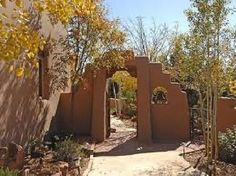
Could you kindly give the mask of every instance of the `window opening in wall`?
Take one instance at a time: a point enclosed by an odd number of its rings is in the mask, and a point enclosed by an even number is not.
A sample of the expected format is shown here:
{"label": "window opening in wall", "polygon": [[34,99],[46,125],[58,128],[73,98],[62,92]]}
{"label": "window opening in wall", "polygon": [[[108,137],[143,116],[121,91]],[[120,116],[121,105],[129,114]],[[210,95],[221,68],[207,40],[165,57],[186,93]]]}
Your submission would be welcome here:
{"label": "window opening in wall", "polygon": [[166,88],[159,86],[155,88],[154,88],[152,93],[151,104],[166,104],[168,103],[167,92]]}
{"label": "window opening in wall", "polygon": [[49,53],[47,49],[42,50],[44,51],[40,51],[38,56],[39,68],[38,67],[39,71],[39,97],[43,98],[41,99],[47,99],[48,101],[49,97],[49,87],[48,70],[48,61]]}

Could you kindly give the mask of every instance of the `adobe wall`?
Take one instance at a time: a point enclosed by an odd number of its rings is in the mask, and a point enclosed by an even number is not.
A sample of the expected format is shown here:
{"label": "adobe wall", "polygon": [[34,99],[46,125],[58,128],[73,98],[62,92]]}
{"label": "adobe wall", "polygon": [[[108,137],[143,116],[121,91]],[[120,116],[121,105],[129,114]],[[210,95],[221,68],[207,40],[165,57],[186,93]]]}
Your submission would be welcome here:
{"label": "adobe wall", "polygon": [[235,126],[236,124],[236,101],[235,99],[225,98],[219,98],[218,101],[217,122],[217,130],[223,132],[225,132],[227,128],[232,128],[234,124]]}
{"label": "adobe wall", "polygon": [[0,63],[0,127],[0,146],[4,146],[8,144],[8,142],[13,141],[20,144],[24,144],[31,139],[36,137],[40,137],[43,133],[49,129],[50,123],[52,118],[55,114],[55,110],[59,99],[59,95],[55,95],[51,96],[49,100],[40,100],[38,92],[38,78],[37,71],[34,72],[32,77],[28,78],[16,78],[14,74],[8,72],[5,68],[3,63]]}
{"label": "adobe wall", "polygon": [[171,83],[170,80],[170,75],[162,73],[162,68],[161,64],[150,64],[150,95],[152,95],[153,90],[158,86],[164,87],[167,91],[167,97],[168,101],[167,104],[151,104],[151,114],[152,132],[152,136],[154,140],[188,140],[190,136],[190,131],[189,114],[188,109],[187,98],[186,93],[181,91],[179,84]]}
{"label": "adobe wall", "polygon": [[99,70],[101,71],[97,71],[94,76],[93,88],[93,92],[92,115],[92,121],[91,126],[92,124],[91,134],[94,139],[98,142],[100,142],[104,141],[105,138],[106,140],[108,130],[107,121],[107,110],[106,105],[107,101],[106,88],[106,84],[107,74],[106,70]]}
{"label": "adobe wall", "polygon": [[[184,140],[189,139],[189,123],[187,99],[186,94],[182,92],[178,84],[170,83],[170,76],[162,73],[161,64],[149,64],[148,57],[138,57],[127,65],[127,70],[137,77],[138,83],[137,87],[138,125],[137,133],[139,142],[149,143],[155,140]],[[89,134],[98,142],[104,141],[108,134],[108,126],[109,128],[107,105],[108,102],[106,92],[106,79],[112,75],[116,70],[108,73],[104,70],[96,72],[87,79],[87,87],[85,90],[82,85],[74,97],[74,108],[75,110],[73,114],[70,113],[71,107],[71,94],[61,94],[60,103],[58,109],[58,115],[57,119],[60,119],[58,129],[65,130],[78,134]],[[151,105],[151,99],[152,91],[156,86],[161,86],[166,88],[168,92],[168,105]]]}
{"label": "adobe wall", "polygon": [[76,135],[91,135],[91,121],[92,117],[93,89],[93,76],[90,72],[90,74],[86,75],[83,84],[80,85],[77,92],[75,93],[73,99],[72,97],[72,93],[63,93],[60,95],[60,99],[59,104],[57,109],[56,118],[54,122],[54,129],[52,129],[52,131],[69,133],[72,133]]}
{"label": "adobe wall", "polygon": [[[31,139],[36,137],[40,137],[47,131],[48,131],[51,124],[51,120],[55,115],[57,107],[59,100],[59,92],[55,93],[46,99],[42,99],[39,95],[39,73],[37,69],[33,70],[30,77],[17,78],[14,74],[9,72],[6,66],[5,62],[0,60],[0,127],[0,146],[7,145],[11,140],[22,145]],[[57,39],[61,36],[64,36],[66,32],[62,26],[58,24],[59,25],[52,26],[47,16],[43,14],[42,19],[42,27],[41,32],[47,37],[50,33],[52,38]],[[44,70],[44,89],[48,91],[49,77],[46,70]],[[48,62],[46,69],[50,69],[53,62],[52,59],[52,54],[47,58]],[[9,3],[6,13],[9,13],[13,7],[11,3]],[[50,94],[45,91],[46,96]]]}
{"label": "adobe wall", "polygon": [[137,117],[138,127],[137,131],[138,135],[138,139],[140,142],[147,143],[151,143],[152,141],[152,132],[151,117],[150,104],[151,100],[150,95],[150,77],[149,66],[149,62],[147,57],[137,57],[139,58],[135,58],[136,62],[137,72]]}
{"label": "adobe wall", "polygon": [[83,81],[83,82],[75,93],[73,99],[71,93],[61,93],[60,99],[55,119],[53,123],[54,127],[50,130],[52,131],[70,133],[77,135],[81,135],[92,136],[95,140],[99,142],[105,139],[107,134],[107,130],[106,93],[106,79],[107,75],[106,71],[102,70],[95,73],[91,72],[87,72]]}

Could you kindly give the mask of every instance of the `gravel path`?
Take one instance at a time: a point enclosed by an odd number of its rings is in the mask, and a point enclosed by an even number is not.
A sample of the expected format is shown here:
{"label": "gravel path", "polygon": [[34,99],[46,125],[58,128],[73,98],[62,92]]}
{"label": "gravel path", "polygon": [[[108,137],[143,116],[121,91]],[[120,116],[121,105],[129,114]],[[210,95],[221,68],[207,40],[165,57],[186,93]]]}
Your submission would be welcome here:
{"label": "gravel path", "polygon": [[163,144],[141,145],[138,143],[135,137],[136,135],[136,130],[131,128],[124,128],[122,121],[113,118],[112,123],[112,127],[117,129],[116,133],[112,134],[109,139],[100,144],[96,146],[94,159],[92,169],[88,176],[187,176],[202,175],[192,168],[188,162],[183,159],[184,158],[178,155],[182,152],[182,147],[178,144]]}

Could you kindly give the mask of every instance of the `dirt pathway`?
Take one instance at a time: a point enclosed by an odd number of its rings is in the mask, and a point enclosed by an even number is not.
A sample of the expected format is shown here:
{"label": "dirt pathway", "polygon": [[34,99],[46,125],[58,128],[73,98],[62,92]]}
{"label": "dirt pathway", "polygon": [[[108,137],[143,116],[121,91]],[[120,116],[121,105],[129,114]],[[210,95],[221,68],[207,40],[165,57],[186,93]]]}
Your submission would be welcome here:
{"label": "dirt pathway", "polygon": [[182,147],[178,144],[164,144],[140,145],[137,141],[135,137],[136,133],[135,129],[131,128],[125,128],[121,121],[117,119],[112,119],[112,127],[116,126],[117,132],[112,134],[110,138],[102,143],[96,146],[95,156],[91,172],[90,171],[89,176],[181,176],[200,175],[197,171],[192,168],[188,162],[187,162],[179,155],[182,151]]}

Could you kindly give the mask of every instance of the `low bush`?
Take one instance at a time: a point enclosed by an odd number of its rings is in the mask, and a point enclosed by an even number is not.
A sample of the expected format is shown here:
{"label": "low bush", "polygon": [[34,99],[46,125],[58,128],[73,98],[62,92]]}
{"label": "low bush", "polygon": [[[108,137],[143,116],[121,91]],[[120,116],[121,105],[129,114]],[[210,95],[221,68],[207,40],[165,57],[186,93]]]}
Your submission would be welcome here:
{"label": "low bush", "polygon": [[12,171],[6,168],[7,169],[1,168],[0,169],[0,176],[16,176],[19,174],[15,171]]}
{"label": "low bush", "polygon": [[231,129],[226,129],[228,130],[224,133],[220,133],[219,136],[219,156],[222,161],[228,162],[234,164],[236,164],[236,126],[235,126]]}
{"label": "low bush", "polygon": [[57,143],[56,148],[56,158],[63,161],[70,162],[79,158],[80,157],[84,157],[84,153],[82,151],[82,146],[78,143],[70,139],[67,139],[63,141]]}
{"label": "low bush", "polygon": [[43,144],[46,145],[49,149],[56,150],[56,147],[59,142],[65,141],[65,140],[74,138],[74,135],[70,133],[60,132],[53,133],[51,132],[47,132],[45,136],[44,135]]}

